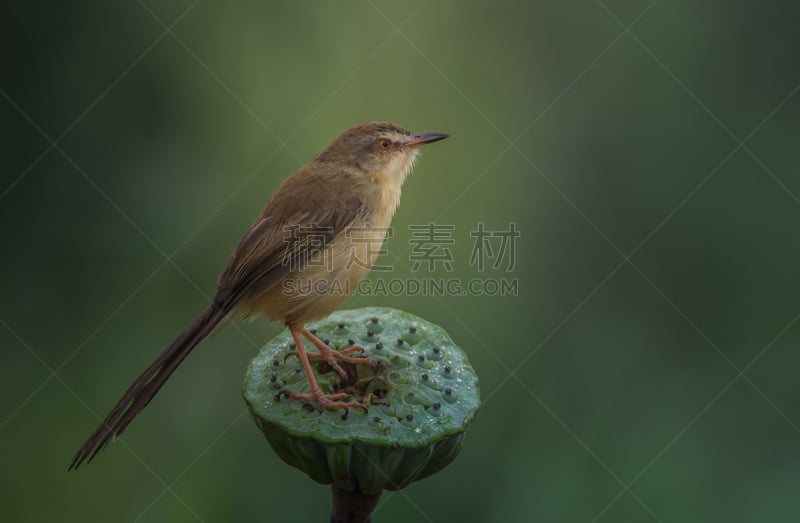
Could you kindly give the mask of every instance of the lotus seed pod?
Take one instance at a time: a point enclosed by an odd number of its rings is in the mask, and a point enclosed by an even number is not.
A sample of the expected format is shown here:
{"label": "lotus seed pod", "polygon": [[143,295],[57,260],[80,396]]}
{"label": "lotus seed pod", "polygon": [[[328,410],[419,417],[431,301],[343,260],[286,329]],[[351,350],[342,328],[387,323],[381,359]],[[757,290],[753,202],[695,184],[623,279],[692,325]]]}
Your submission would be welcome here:
{"label": "lotus seed pod", "polygon": [[285,332],[269,342],[250,363],[243,388],[244,398],[256,423],[278,455],[289,464],[303,471],[316,481],[346,492],[354,491],[369,496],[378,494],[383,490],[396,490],[442,469],[457,456],[466,430],[480,405],[478,380],[464,353],[441,328],[413,315],[393,309],[371,307],[362,309],[340,311],[308,327],[335,348],[342,349],[355,345],[364,349],[362,355],[377,363],[376,370],[364,365],[342,364],[349,377],[345,381],[326,362],[311,361],[317,380],[324,393],[346,392],[350,396],[343,401],[358,401],[366,406],[367,413],[357,410],[327,410],[312,402],[304,402],[288,398],[286,391],[310,392],[298,358],[291,354],[295,349],[290,334]]}

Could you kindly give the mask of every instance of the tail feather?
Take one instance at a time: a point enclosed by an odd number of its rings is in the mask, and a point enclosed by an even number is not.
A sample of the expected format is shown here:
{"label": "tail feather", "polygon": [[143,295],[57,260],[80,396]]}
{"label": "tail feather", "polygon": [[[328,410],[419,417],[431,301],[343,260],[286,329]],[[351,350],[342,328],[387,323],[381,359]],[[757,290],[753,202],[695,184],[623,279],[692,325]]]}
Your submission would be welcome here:
{"label": "tail feather", "polygon": [[197,345],[212,332],[217,325],[225,318],[227,311],[213,303],[195,319],[133,383],[99,426],[87,440],[74,457],[68,470],[77,469],[84,461],[88,463],[113,439],[122,434],[125,429],[132,421],[148,404],[180,364]]}

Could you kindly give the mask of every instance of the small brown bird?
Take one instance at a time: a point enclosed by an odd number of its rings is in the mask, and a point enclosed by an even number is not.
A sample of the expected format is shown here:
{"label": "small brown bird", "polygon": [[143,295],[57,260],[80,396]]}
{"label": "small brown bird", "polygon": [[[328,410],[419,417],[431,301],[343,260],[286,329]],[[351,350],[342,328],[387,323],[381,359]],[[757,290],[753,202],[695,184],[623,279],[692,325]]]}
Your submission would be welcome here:
{"label": "small brown bird", "polygon": [[[119,436],[152,399],[178,366],[199,343],[213,332],[232,321],[257,315],[284,323],[290,331],[311,388],[310,394],[292,393],[291,398],[312,400],[329,409],[360,407],[358,403],[341,401],[347,393],[324,395],[315,379],[309,359],[326,360],[342,377],[347,375],[337,361],[374,365],[369,359],[349,356],[360,348],[353,347],[341,352],[330,347],[305,328],[305,323],[332,313],[349,294],[332,290],[354,289],[370,270],[378,254],[394,213],[399,203],[402,185],[413,166],[419,146],[448,138],[447,134],[436,132],[413,133],[389,122],[370,122],[354,126],[335,139],[323,152],[284,181],[277,189],[242,239],[224,267],[211,303],[134,382],[73,458],[69,469],[77,468],[85,461],[89,462],[111,440]],[[304,348],[303,338],[309,340],[320,352],[308,354]]]}

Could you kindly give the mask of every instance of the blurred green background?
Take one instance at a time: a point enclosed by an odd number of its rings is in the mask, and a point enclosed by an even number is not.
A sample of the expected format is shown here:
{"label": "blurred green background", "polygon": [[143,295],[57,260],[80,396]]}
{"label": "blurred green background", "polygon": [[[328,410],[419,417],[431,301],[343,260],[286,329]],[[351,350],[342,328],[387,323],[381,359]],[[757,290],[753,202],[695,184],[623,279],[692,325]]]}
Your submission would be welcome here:
{"label": "blurred green background", "polygon": [[[228,329],[201,345],[119,442],[77,473],[65,472],[73,453],[130,383],[207,302],[223,262],[276,185],[355,122],[387,119],[409,127],[450,132],[452,139],[427,149],[405,189],[384,263],[399,257],[393,277],[516,278],[519,296],[355,297],[346,306],[385,305],[402,308],[444,326],[469,354],[486,400],[457,459],[447,470],[382,499],[375,522],[410,521],[725,521],[796,521],[800,516],[796,487],[800,462],[800,389],[797,377],[800,185],[796,171],[800,102],[796,12],[787,3],[660,1],[469,2],[465,1],[179,2],[15,2],[4,6],[0,118],[0,225],[2,232],[0,331],[0,516],[5,521],[328,521],[329,492],[277,459],[247,416],[239,390],[247,362],[281,327],[258,322]],[[408,270],[409,225],[432,223],[454,225],[453,273]],[[479,272],[468,262],[476,223],[520,230],[514,269]]]}

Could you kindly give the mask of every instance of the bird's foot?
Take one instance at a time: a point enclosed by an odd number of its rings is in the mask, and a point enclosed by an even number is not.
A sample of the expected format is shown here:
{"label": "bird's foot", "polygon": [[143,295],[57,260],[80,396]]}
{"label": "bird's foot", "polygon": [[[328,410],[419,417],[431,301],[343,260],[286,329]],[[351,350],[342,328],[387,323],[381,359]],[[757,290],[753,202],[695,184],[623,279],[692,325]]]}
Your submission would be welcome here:
{"label": "bird's foot", "polygon": [[351,354],[355,352],[359,352],[364,353],[365,349],[359,346],[351,346],[349,347],[344,349],[338,350],[339,353],[347,355]]}
{"label": "bird's foot", "polygon": [[[362,358],[347,356],[351,353],[359,350],[364,351],[359,347],[353,347],[340,351],[329,347],[323,344],[323,347],[318,347],[320,353],[307,353],[308,359],[312,361],[325,361],[339,374],[342,379],[346,380],[349,378],[347,373],[336,360],[354,364],[366,364],[373,368],[376,368],[376,363],[366,358]],[[299,352],[295,350],[286,354],[284,360],[291,356],[299,356]]]}
{"label": "bird's foot", "polygon": [[362,410],[366,412],[366,407],[360,403],[354,401],[348,402],[338,401],[348,397],[347,393],[324,394],[321,390],[312,388],[312,393],[304,393],[285,390],[280,393],[293,399],[305,401],[314,401],[324,408],[331,410],[344,409],[350,409],[350,408]]}
{"label": "bird's foot", "polygon": [[[330,365],[339,375],[344,380],[348,379],[347,373],[337,361],[341,361],[352,364],[362,364],[367,365],[374,369],[377,367],[377,363],[367,358],[349,356],[355,352],[364,352],[363,348],[356,346],[349,347],[340,351],[332,348],[329,345],[306,329],[302,329],[302,334],[318,349],[319,353],[307,353],[308,360],[324,361]],[[286,357],[293,356],[299,356],[299,352],[296,350],[287,353]]]}
{"label": "bird's foot", "polygon": [[[348,409],[352,408],[367,411],[367,407],[356,401],[340,401],[350,396],[347,392],[336,392],[332,394],[324,394],[316,380],[310,363],[311,359],[326,361],[347,383],[349,376],[335,360],[343,361],[353,364],[363,363],[375,367],[375,363],[366,358],[355,358],[331,348],[324,342],[302,327],[295,325],[289,327],[297,349],[286,355],[287,359],[291,355],[296,355],[300,360],[309,383],[311,392],[282,391],[278,397],[283,396],[304,401],[313,400],[326,409]],[[319,350],[319,354],[310,354],[305,350],[302,338],[304,334]],[[356,350],[359,348],[349,347]]]}

